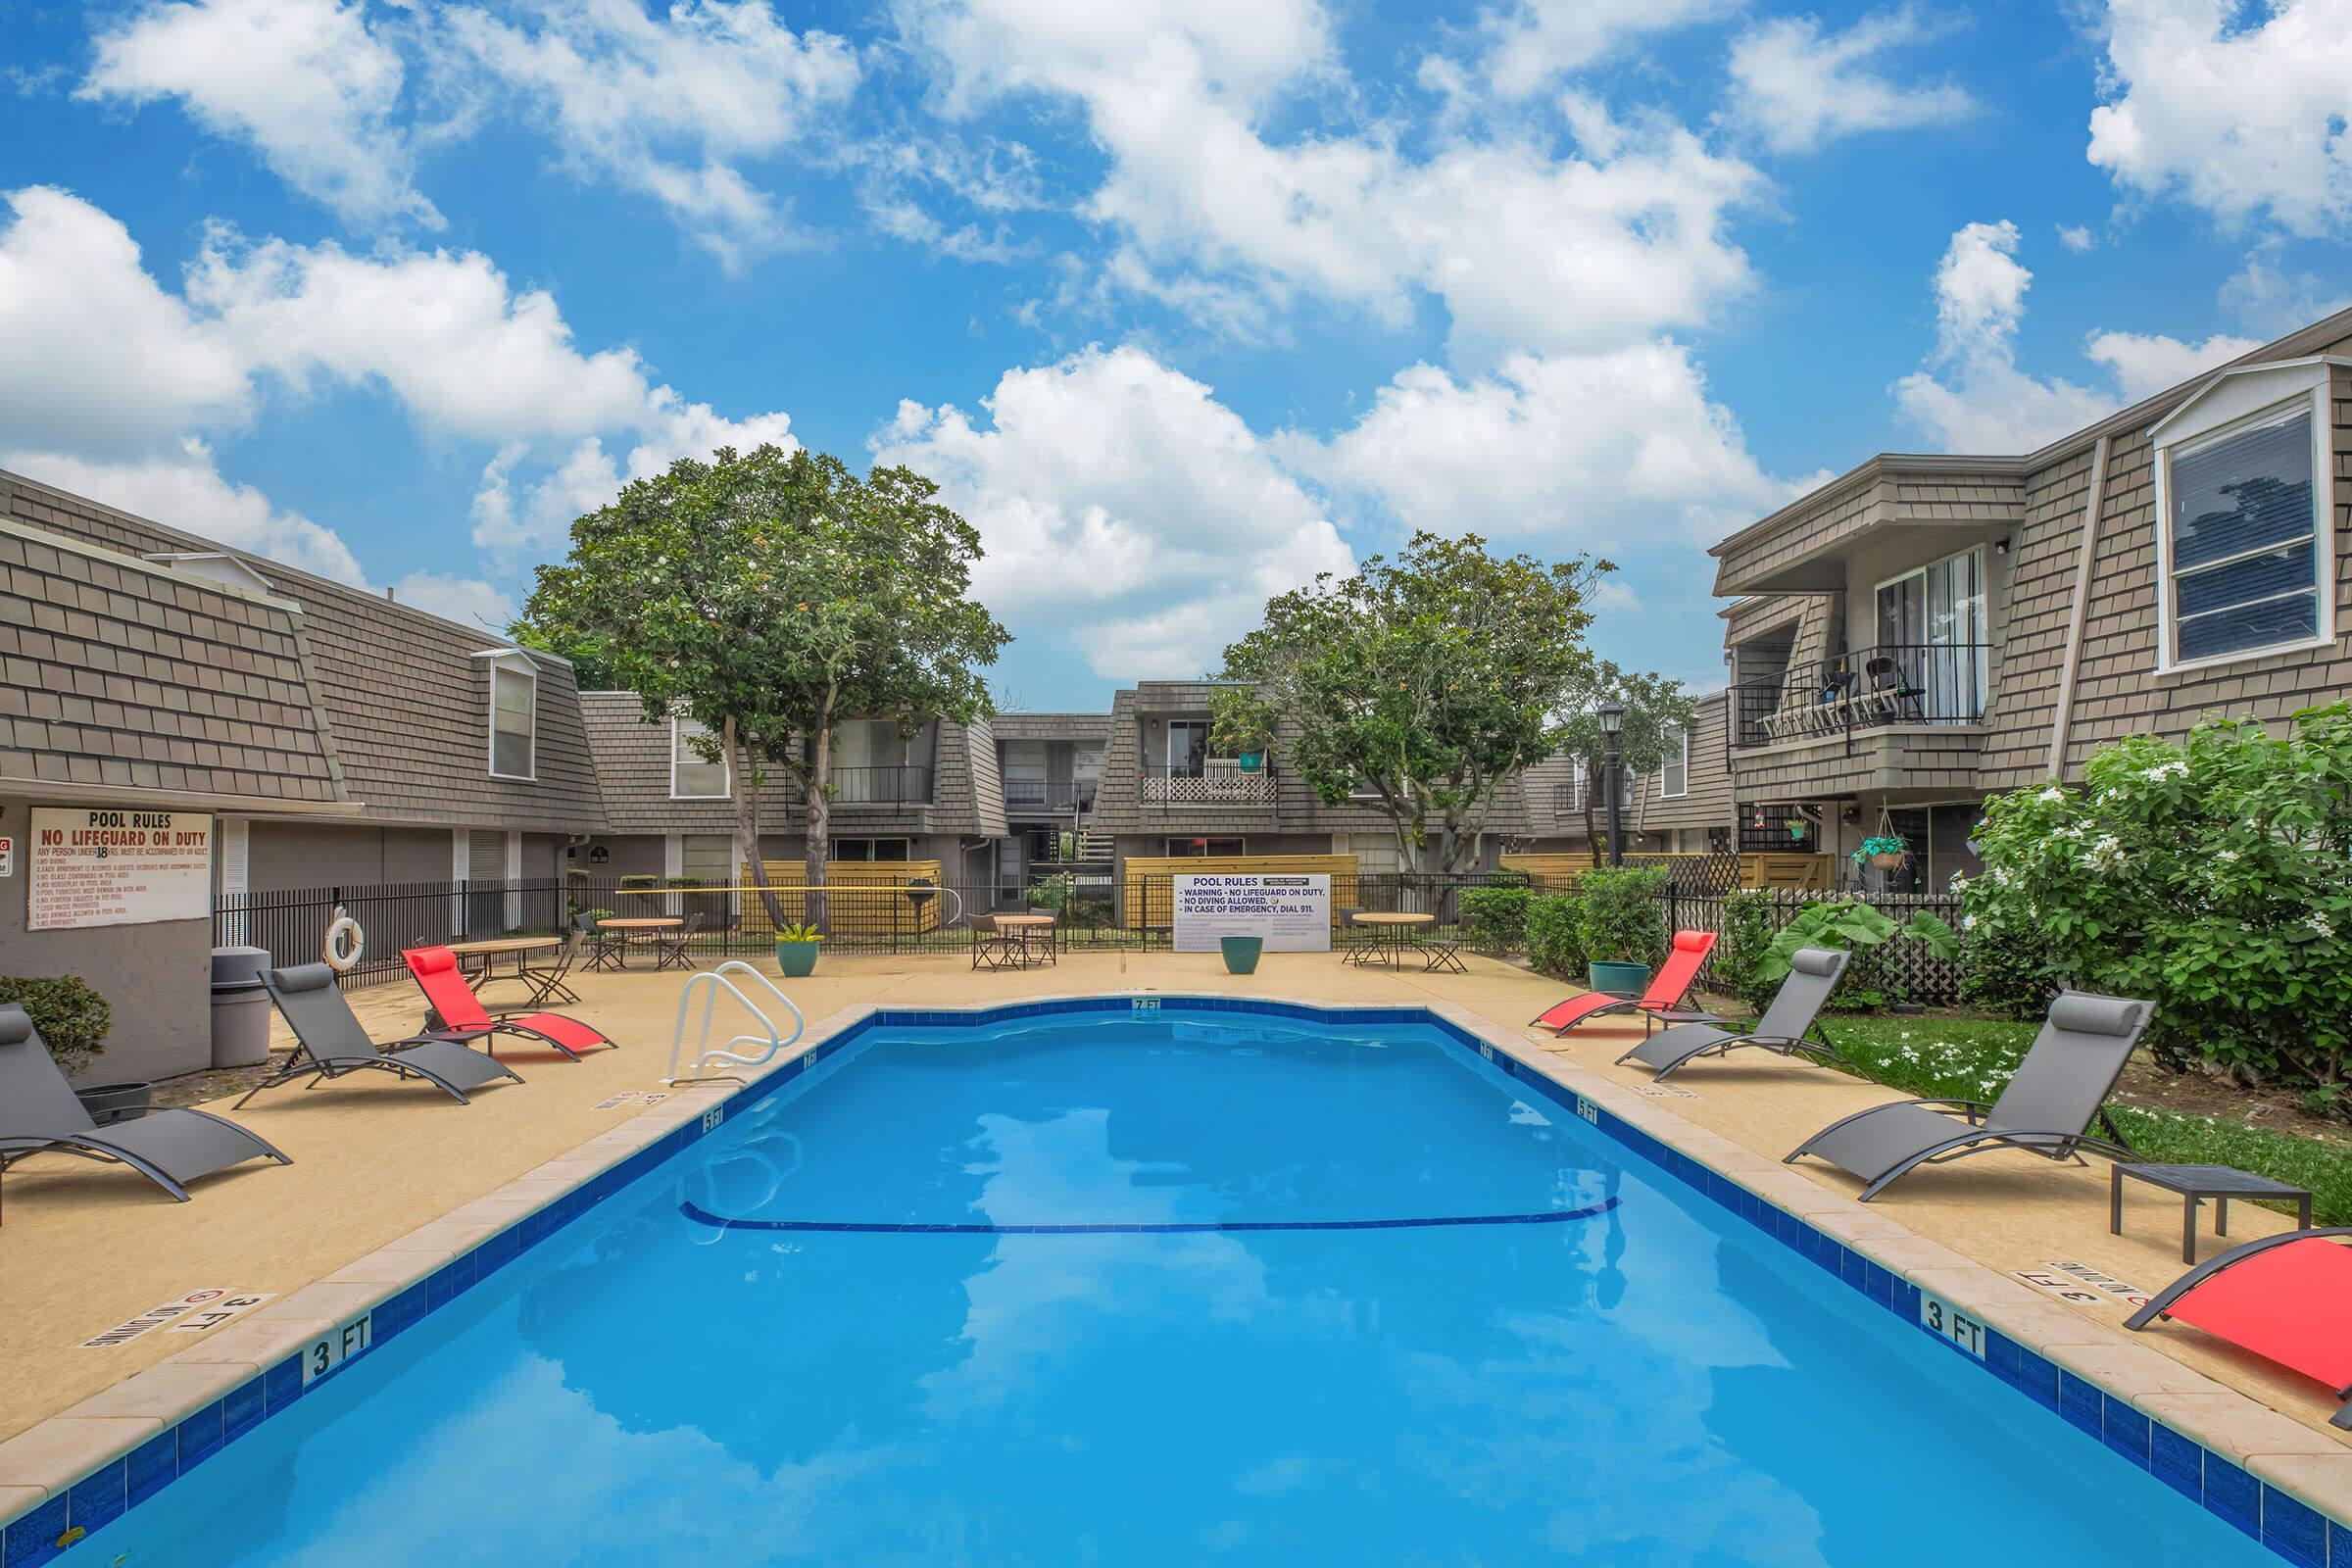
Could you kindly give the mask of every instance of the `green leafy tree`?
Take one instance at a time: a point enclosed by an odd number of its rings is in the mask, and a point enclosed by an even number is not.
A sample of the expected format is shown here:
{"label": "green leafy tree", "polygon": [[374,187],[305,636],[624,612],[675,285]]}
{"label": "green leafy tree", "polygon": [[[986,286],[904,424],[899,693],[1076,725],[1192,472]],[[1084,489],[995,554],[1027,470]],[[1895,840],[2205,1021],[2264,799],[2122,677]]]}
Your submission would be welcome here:
{"label": "green leafy tree", "polygon": [[2009,990],[2066,986],[2150,1000],[2155,1004],[2147,1041],[2160,1061],[2176,1069],[2201,1063],[2248,1083],[2305,1086],[2319,1107],[2352,1111],[2346,1081],[2352,1058],[2352,708],[2342,703],[2299,711],[2281,736],[2254,720],[2205,720],[2178,745],[2148,735],[2124,738],[2087,760],[2082,784],[2020,790],[1989,800],[1976,836],[1986,870],[1961,883],[1966,940],[2004,954]]}
{"label": "green leafy tree", "polygon": [[[1600,708],[1611,701],[1624,709],[1617,744],[1622,767],[1639,776],[1654,776],[1667,756],[1669,731],[1679,726],[1687,737],[1695,710],[1694,701],[1683,692],[1680,682],[1658,674],[1626,670],[1611,662],[1598,660],[1563,709],[1560,751],[1583,760],[1588,787],[1582,792],[1585,825],[1593,864],[1600,865],[1605,852],[1606,771],[1607,740],[1600,723]],[[1628,790],[1622,813],[1630,820],[1633,799],[1627,779],[1621,774],[1616,785]]]}
{"label": "green leafy tree", "polygon": [[[830,839],[828,780],[837,726],[850,719],[894,719],[908,727],[936,715],[964,723],[990,710],[980,667],[992,663],[1009,635],[966,591],[981,550],[976,530],[940,503],[935,483],[906,468],[877,468],[861,480],[834,457],[763,446],[745,456],[723,449],[710,462],[679,460],[665,473],[631,483],[612,503],[574,520],[568,560],[541,567],[521,623],[557,651],[583,649],[608,662],[614,682],[640,696],[651,722],[681,712],[705,726],[707,760],[729,759],[734,769],[738,847],[774,925],[785,915],[766,880],[759,844],[760,796],[772,770],[797,783],[808,804],[806,884],[824,887]],[[808,910],[822,923],[823,896],[812,892]]]}
{"label": "green leafy tree", "polygon": [[1418,532],[1395,559],[1372,556],[1352,577],[1320,574],[1314,583],[1269,601],[1263,626],[1227,648],[1220,676],[1232,684],[1213,698],[1216,735],[1226,745],[1253,735],[1283,738],[1284,764],[1332,806],[1368,793],[1391,821],[1404,866],[1429,874],[1458,871],[1472,857],[1507,780],[1555,750],[1563,732],[1554,717],[1592,678],[1594,662],[1585,643],[1592,584],[1610,565],[1579,558],[1556,564],[1490,554],[1479,536],[1450,539]]}

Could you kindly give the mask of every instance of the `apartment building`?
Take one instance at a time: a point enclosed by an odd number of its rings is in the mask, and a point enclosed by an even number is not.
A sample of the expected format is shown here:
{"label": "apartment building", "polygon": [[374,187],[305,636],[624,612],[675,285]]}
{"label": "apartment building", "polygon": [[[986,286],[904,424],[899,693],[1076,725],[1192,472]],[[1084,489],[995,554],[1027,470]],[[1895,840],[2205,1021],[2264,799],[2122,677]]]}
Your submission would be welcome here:
{"label": "apartment building", "polygon": [[1712,547],[1725,622],[1730,766],[1740,849],[1809,850],[1850,878],[1850,852],[1865,837],[1891,831],[1910,844],[1913,859],[1893,885],[1935,887],[1979,865],[1967,840],[1987,793],[2079,776],[2089,753],[2124,734],[2180,735],[2209,712],[2279,722],[2298,708],[2343,696],[2352,669],[2341,543],[2352,480],[2352,311],[2327,318],[2023,456],[1882,454]]}

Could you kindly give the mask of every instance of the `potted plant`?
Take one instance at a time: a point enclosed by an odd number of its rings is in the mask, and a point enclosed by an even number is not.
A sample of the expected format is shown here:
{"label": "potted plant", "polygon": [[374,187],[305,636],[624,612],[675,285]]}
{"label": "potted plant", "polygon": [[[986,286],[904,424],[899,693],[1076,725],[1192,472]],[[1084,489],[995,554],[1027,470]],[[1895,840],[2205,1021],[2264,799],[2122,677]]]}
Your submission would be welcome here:
{"label": "potted plant", "polygon": [[1591,989],[1612,995],[1638,995],[1647,986],[1655,960],[1664,953],[1668,938],[1664,895],[1671,872],[1665,867],[1601,867],[1585,872],[1577,882],[1577,944],[1586,957]]}
{"label": "potted plant", "polygon": [[1877,835],[1865,839],[1850,858],[1858,865],[1867,865],[1885,869],[1892,869],[1904,863],[1908,854],[1906,841],[1897,835]]}
{"label": "potted plant", "polygon": [[[0,1004],[15,1004],[24,1006],[61,1071],[70,1079],[87,1070],[102,1051],[111,1025],[111,1004],[82,979],[72,976],[0,977]],[[74,1090],[77,1097],[100,1125],[149,1105],[152,1086],[144,1081],[92,1085]]]}
{"label": "potted plant", "polygon": [[1227,935],[1219,939],[1221,952],[1227,971],[1232,974],[1243,975],[1253,973],[1261,956],[1264,938],[1254,935]]}
{"label": "potted plant", "polygon": [[1234,756],[1242,772],[1254,773],[1263,770],[1267,752],[1273,739],[1274,717],[1272,710],[1255,693],[1230,689],[1217,692],[1212,696],[1212,721],[1210,742],[1224,754]]}
{"label": "potted plant", "polygon": [[781,975],[790,978],[808,977],[812,973],[822,936],[814,925],[787,925],[777,928],[775,940],[776,956]]}

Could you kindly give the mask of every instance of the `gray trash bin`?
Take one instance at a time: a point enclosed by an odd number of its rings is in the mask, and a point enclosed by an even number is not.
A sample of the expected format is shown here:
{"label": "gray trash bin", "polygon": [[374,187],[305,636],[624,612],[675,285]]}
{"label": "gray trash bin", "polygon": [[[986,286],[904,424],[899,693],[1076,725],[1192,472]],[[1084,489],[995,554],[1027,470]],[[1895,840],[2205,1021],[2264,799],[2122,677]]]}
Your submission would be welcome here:
{"label": "gray trash bin", "polygon": [[274,964],[270,951],[256,947],[232,946],[212,950],[211,1035],[214,1068],[255,1066],[268,1061],[270,1037],[270,1002],[260,977],[263,970]]}

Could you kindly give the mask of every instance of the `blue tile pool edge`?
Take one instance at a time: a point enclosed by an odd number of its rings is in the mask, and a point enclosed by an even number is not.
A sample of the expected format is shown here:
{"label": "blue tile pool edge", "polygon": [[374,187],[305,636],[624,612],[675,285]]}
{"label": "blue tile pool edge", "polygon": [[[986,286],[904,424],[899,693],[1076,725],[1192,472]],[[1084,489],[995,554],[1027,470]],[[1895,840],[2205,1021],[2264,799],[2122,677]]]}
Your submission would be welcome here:
{"label": "blue tile pool edge", "polygon": [[1123,993],[960,1008],[871,1008],[766,1069],[712,1107],[686,1107],[686,1119],[416,1282],[369,1307],[369,1343],[306,1386],[299,1353],[284,1357],[218,1400],[200,1407],[0,1525],[0,1568],[37,1568],[140,1503],[480,1283],[603,1201],[867,1033],[888,1028],[985,1028],[1019,1019],[1087,1012],[1227,1011],[1319,1023],[1428,1025],[1839,1280],[1873,1302],[2106,1446],[2298,1568],[2352,1568],[2352,1522],[2327,1514],[2093,1383],[2062,1368],[1987,1323],[1982,1359],[1921,1324],[1919,1286],[1575,1091],[1518,1054],[1519,1041],[1491,1039],[1428,1006],[1350,1007],[1254,998]]}

